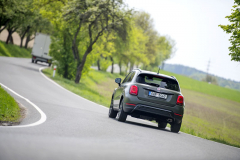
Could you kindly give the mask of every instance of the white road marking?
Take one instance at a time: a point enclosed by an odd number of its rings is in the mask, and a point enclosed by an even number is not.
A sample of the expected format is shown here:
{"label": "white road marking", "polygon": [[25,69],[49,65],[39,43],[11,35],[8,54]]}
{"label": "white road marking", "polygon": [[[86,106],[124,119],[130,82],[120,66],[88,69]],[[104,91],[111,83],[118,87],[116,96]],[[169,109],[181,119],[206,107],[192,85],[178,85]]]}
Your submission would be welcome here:
{"label": "white road marking", "polygon": [[13,93],[19,97],[23,99],[29,103],[40,113],[41,117],[37,122],[25,125],[11,126],[0,126],[1,128],[5,127],[4,128],[8,127],[15,128],[30,127],[36,126],[41,124],[45,122],[47,118],[46,114],[36,105],[26,98],[20,95],[11,89],[1,83],[0,84],[2,86]]}

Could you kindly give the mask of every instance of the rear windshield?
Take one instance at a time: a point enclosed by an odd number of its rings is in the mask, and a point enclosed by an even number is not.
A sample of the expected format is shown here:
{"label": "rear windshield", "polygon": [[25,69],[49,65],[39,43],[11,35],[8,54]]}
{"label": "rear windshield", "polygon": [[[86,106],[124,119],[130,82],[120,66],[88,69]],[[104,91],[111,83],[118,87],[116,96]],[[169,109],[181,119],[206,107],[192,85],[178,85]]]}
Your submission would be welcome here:
{"label": "rear windshield", "polygon": [[142,74],[138,75],[138,76],[136,80],[136,82],[144,84],[146,84],[154,86],[168,89],[176,91],[179,91],[179,87],[177,81],[175,80],[164,77],[154,75],[146,74]]}

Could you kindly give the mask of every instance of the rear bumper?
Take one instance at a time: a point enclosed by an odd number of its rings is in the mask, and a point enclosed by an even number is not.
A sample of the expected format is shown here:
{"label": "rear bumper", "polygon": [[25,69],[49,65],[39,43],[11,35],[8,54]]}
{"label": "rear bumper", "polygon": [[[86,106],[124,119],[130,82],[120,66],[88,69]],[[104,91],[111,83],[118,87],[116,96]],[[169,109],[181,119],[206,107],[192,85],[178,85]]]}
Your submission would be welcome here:
{"label": "rear bumper", "polygon": [[52,60],[50,59],[40,57],[34,56],[32,56],[32,59],[35,61],[45,62],[48,63],[52,63]]}
{"label": "rear bumper", "polygon": [[140,115],[151,117],[154,119],[161,120],[166,120],[170,118],[171,119],[174,121],[178,121],[176,122],[179,123],[182,121],[184,110],[184,106],[180,106],[178,105],[171,107],[173,106],[168,106],[149,102],[140,100],[135,96],[135,97],[132,96],[128,98],[126,97],[125,96],[124,101],[123,110],[129,115],[133,115],[131,116],[137,117]]}

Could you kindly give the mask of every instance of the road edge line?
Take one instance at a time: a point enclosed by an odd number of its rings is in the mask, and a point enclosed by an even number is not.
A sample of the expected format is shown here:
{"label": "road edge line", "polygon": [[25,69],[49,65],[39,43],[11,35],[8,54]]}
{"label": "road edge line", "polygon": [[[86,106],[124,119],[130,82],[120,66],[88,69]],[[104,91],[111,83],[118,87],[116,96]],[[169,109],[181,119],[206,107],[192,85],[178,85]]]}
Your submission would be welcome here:
{"label": "road edge line", "polygon": [[8,87],[4,85],[1,82],[0,85],[2,86],[13,93],[14,94],[23,99],[34,107],[40,114],[41,118],[36,122],[29,124],[24,125],[12,126],[0,126],[2,128],[8,127],[15,128],[30,127],[36,126],[41,124],[45,122],[47,118],[46,114],[36,105],[32,102],[26,98],[17,93]]}

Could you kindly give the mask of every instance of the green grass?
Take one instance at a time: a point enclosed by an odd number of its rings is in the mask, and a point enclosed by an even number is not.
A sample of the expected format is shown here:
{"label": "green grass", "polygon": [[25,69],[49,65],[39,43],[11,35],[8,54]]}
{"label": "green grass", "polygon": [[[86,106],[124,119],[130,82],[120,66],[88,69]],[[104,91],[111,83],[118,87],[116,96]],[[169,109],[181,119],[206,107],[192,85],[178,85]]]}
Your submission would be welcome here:
{"label": "green grass", "polygon": [[5,122],[17,122],[20,117],[20,110],[18,105],[14,99],[0,86],[0,121]]}
{"label": "green grass", "polygon": [[31,53],[30,49],[21,48],[18,46],[10,44],[5,44],[5,42],[0,41],[0,56],[10,57],[14,57],[29,58],[31,57]]}
{"label": "green grass", "polygon": [[182,126],[181,131],[187,133],[200,137],[230,145],[235,146],[240,148],[240,103],[210,95],[205,94],[191,90],[183,89],[182,92],[185,98],[185,102],[186,104],[185,108],[185,112]]}
{"label": "green grass", "polygon": [[208,82],[198,81],[185,76],[180,75],[165,71],[161,71],[162,74],[171,75],[176,77],[182,89],[186,89],[199,92],[206,94],[215,96],[221,98],[228,99],[233,101],[240,102],[240,91],[231,89],[225,88],[211,84],[206,83]]}
{"label": "green grass", "polygon": [[115,77],[124,78],[123,76],[119,76],[118,74],[114,74],[112,75],[111,73],[94,71],[95,70],[90,71],[87,76],[82,77],[80,84],[76,84],[72,81],[65,79],[56,74],[54,78],[52,78],[52,70],[48,68],[43,70],[43,73],[65,88],[85,98],[97,103],[105,106],[109,106],[110,104],[110,100],[114,89],[118,86],[114,81]]}
{"label": "green grass", "polygon": [[[239,96],[240,98],[239,92],[235,92],[235,90],[227,89],[221,87],[210,85],[206,83],[192,80],[187,77],[176,75],[173,76],[177,77],[181,86],[183,95],[184,95],[186,104],[185,108],[185,112],[182,126],[181,131],[190,134],[207,139],[226,144],[238,147],[240,148],[240,103],[236,100],[234,101],[227,97],[223,98],[220,96],[226,94],[220,92],[227,92],[231,95]],[[57,75],[53,79],[52,76],[52,69],[44,69],[43,72],[59,84],[69,90],[85,98],[102,105],[109,107],[111,98],[114,88],[119,87],[114,81],[115,78],[118,77],[123,79],[124,77],[117,74],[113,74],[91,70],[88,75],[81,79],[81,83],[77,85],[72,81],[64,79]],[[216,94],[212,94],[212,89],[214,89],[218,96]],[[171,73],[164,72],[167,74],[172,75]],[[203,93],[204,91],[208,92],[207,94]],[[199,86],[205,87],[205,89],[200,87]]]}

